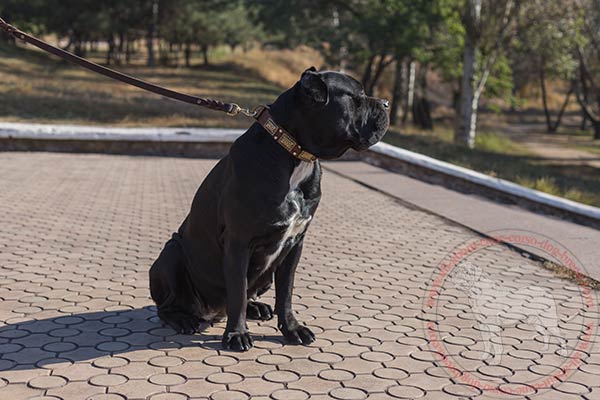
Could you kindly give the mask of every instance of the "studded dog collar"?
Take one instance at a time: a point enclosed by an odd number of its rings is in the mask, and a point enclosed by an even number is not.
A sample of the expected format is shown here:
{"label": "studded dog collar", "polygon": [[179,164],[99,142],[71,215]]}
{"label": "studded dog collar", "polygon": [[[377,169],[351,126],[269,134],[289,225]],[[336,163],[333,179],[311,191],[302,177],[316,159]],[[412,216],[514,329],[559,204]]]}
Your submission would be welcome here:
{"label": "studded dog collar", "polygon": [[257,121],[273,138],[277,142],[287,151],[299,160],[307,162],[314,162],[318,158],[305,150],[304,151],[290,133],[276,123],[275,122],[270,113],[268,107],[261,106],[256,111],[255,118]]}

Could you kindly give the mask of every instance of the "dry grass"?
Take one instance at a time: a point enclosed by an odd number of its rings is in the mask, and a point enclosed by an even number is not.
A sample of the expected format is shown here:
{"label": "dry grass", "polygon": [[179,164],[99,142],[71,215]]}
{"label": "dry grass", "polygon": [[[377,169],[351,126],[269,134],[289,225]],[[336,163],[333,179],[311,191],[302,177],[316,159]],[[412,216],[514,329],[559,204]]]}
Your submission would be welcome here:
{"label": "dry grass", "polygon": [[[128,126],[195,126],[218,127],[247,127],[249,120],[242,118],[232,118],[220,113],[169,100],[124,84],[109,79],[69,64],[30,48],[0,47],[0,120],[16,122],[21,121],[32,121],[44,123],[105,124]],[[219,49],[211,56],[217,63],[208,67],[181,68],[173,67],[148,68],[143,65],[143,55],[139,55],[132,66],[116,68],[121,71],[178,91],[237,103],[242,106],[249,107],[272,102],[283,90],[294,84],[305,69],[312,65],[321,66],[322,59],[317,52],[308,48],[300,48],[296,50],[272,51],[254,50],[232,54]],[[101,54],[91,59],[101,63]],[[200,59],[193,59],[194,65],[199,65]]]}
{"label": "dry grass", "polygon": [[[29,49],[0,47],[0,121],[32,121],[44,123],[105,124],[128,126],[178,126],[245,127],[250,122],[243,118],[232,118],[220,113],[166,99],[103,77]],[[148,68],[141,65],[117,68],[121,71],[170,88],[192,94],[235,102],[243,106],[253,106],[271,102],[285,89],[296,81],[303,69],[299,59],[310,54],[302,48],[297,54],[253,51],[221,59],[217,65],[204,68],[199,67],[190,69],[170,67]]]}
{"label": "dry grass", "polygon": [[254,49],[245,53],[239,53],[228,57],[231,62],[255,73],[257,77],[283,87],[290,87],[296,82],[303,71],[311,66],[318,68],[323,64],[323,58],[316,50],[303,46],[293,50],[285,50],[267,51]]}
{"label": "dry grass", "polygon": [[549,160],[533,155],[516,142],[505,136],[490,130],[482,130],[477,136],[475,149],[471,151],[466,151],[452,143],[453,132],[450,126],[438,124],[433,132],[424,132],[413,128],[405,129],[401,131],[391,130],[384,139],[391,144],[490,175],[518,183],[526,187],[567,198],[571,200],[600,207],[600,182],[597,178],[597,169],[590,166],[567,164],[557,164]]}

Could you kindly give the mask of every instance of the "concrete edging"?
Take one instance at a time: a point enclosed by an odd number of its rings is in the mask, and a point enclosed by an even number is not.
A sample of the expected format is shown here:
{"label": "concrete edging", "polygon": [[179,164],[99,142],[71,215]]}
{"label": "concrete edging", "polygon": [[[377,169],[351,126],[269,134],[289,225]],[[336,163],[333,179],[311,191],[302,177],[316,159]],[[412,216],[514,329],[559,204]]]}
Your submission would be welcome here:
{"label": "concrete edging", "polygon": [[[0,150],[11,151],[52,151],[103,152],[127,154],[168,155],[199,157],[217,157],[225,154],[229,145],[245,131],[238,129],[198,128],[132,128],[6,123],[0,123]],[[371,164],[431,182],[515,204],[537,211],[570,219],[576,222],[596,227],[600,226],[600,208],[582,204],[521,186],[512,182],[490,176],[384,143],[379,143],[364,153],[349,152],[344,159],[359,159]]]}
{"label": "concrete edging", "polygon": [[471,170],[384,143],[379,143],[370,149],[361,159],[367,163],[393,171],[398,172],[432,183],[438,184],[464,192],[477,194],[500,201],[517,205],[538,212],[568,219],[584,225],[600,228],[600,208],[583,204],[525,187],[503,179],[493,177]]}

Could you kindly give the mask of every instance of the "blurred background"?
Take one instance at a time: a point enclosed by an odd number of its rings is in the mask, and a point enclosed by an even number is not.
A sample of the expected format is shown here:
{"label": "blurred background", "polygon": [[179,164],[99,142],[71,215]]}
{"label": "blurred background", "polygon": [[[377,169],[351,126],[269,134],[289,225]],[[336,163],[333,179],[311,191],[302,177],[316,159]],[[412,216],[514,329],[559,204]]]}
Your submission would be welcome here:
{"label": "blurred background", "polygon": [[[234,102],[250,107],[269,102],[294,83],[308,66],[344,71],[362,82],[368,94],[390,99],[392,124],[386,142],[579,202],[600,206],[600,39],[600,0],[127,0],[0,0],[0,15],[14,25],[77,54],[153,82],[190,93]],[[0,34],[0,117],[1,121],[139,126],[247,127],[249,122],[158,97],[82,70]]]}

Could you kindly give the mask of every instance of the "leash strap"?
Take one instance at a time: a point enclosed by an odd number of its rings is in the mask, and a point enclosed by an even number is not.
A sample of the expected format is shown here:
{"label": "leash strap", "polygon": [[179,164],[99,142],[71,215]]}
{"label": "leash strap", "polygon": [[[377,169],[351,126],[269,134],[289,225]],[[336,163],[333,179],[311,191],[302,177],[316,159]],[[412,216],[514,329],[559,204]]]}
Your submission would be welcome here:
{"label": "leash strap", "polygon": [[241,113],[247,116],[254,117],[255,113],[234,103],[225,103],[218,100],[193,96],[162,87],[133,77],[100,65],[49,44],[26,33],[7,23],[0,17],[0,29],[16,38],[24,41],[45,51],[77,65],[105,76],[139,88],[148,91],[179,101],[204,107],[214,110],[224,112],[231,116],[235,116]]}
{"label": "leash strap", "polygon": [[214,110],[224,112],[231,116],[242,114],[253,118],[287,151],[299,160],[307,162],[313,162],[318,158],[301,147],[291,134],[277,124],[274,120],[266,106],[261,106],[252,111],[246,108],[242,108],[234,103],[225,103],[214,99],[197,97],[179,92],[154,84],[139,79],[105,67],[49,44],[26,33],[7,23],[0,17],[0,29],[16,38],[24,41],[45,51],[77,65],[110,78],[175,100],[208,108]]}

